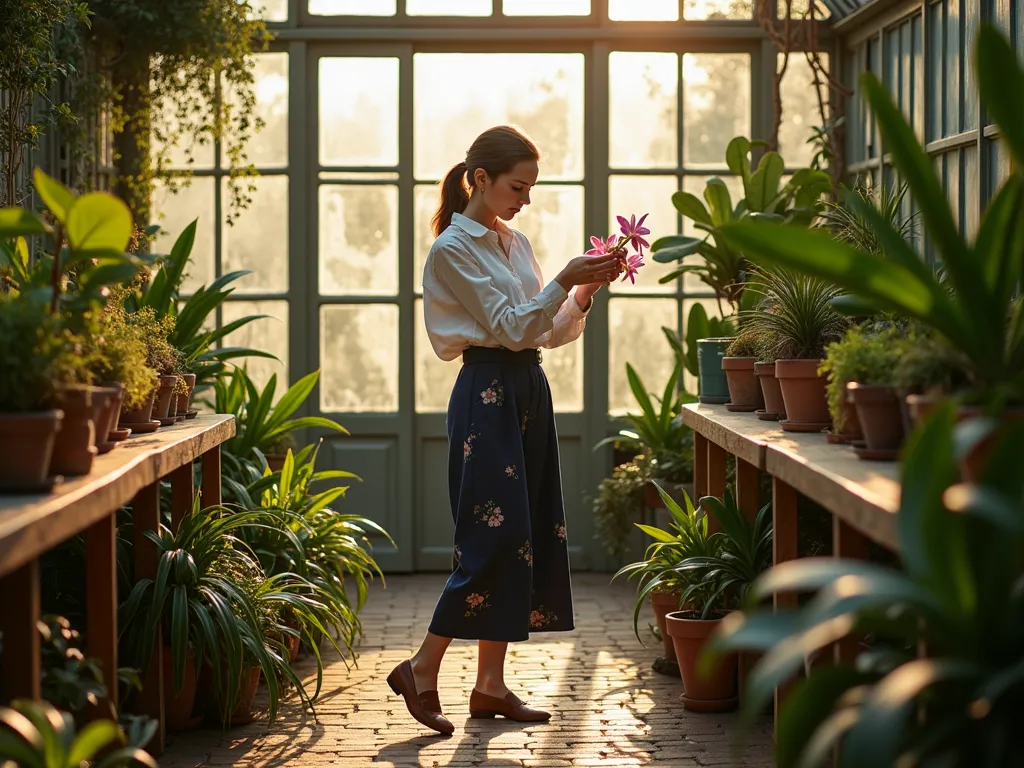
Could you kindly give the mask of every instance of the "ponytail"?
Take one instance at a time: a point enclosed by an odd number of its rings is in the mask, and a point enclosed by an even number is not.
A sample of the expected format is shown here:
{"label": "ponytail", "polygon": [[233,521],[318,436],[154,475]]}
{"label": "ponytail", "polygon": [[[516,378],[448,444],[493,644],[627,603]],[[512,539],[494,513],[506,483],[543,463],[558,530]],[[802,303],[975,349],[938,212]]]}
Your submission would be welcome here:
{"label": "ponytail", "polygon": [[440,200],[438,208],[431,221],[431,226],[435,237],[440,235],[449,225],[454,213],[462,213],[466,208],[470,199],[469,190],[464,180],[468,170],[466,162],[460,162],[451,168],[441,183]]}

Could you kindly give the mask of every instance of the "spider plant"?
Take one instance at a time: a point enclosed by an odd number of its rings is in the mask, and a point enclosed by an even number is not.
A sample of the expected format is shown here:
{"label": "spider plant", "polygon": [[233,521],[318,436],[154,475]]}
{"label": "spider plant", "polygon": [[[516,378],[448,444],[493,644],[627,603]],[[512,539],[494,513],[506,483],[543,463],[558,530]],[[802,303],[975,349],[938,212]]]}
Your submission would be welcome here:
{"label": "spider plant", "polygon": [[829,229],[834,239],[876,256],[884,256],[885,252],[874,221],[869,219],[863,212],[868,207],[873,207],[892,229],[899,233],[904,240],[911,241],[918,235],[918,225],[919,211],[904,217],[902,210],[905,199],[910,189],[907,183],[894,187],[884,185],[871,189],[859,185],[851,189],[843,186],[841,202],[826,201],[821,216],[822,225]]}
{"label": "spider plant", "polygon": [[74,719],[69,713],[59,711],[48,703],[17,699],[8,707],[0,707],[0,764],[19,766],[23,768],[78,768],[89,763],[93,768],[119,768],[123,766],[140,765],[156,768],[157,762],[141,748],[125,746],[125,734],[114,721],[102,719],[92,721],[76,733]]}
{"label": "spider plant", "polygon": [[685,601],[690,602],[709,595],[706,585],[695,581],[692,574],[678,567],[693,558],[708,558],[717,555],[720,542],[708,534],[708,522],[706,514],[695,509],[689,496],[683,491],[684,509],[655,482],[656,488],[672,517],[669,531],[652,526],[636,524],[639,529],[655,540],[647,549],[642,560],[624,566],[613,575],[612,582],[621,575],[626,575],[627,579],[639,578],[640,586],[634,610],[634,632],[642,644],[638,626],[640,611],[648,596],[655,592],[686,592]]}
{"label": "spider plant", "polygon": [[758,308],[744,313],[744,329],[762,337],[770,355],[776,359],[817,359],[823,357],[827,345],[841,338],[848,324],[847,320],[835,310],[831,303],[841,292],[828,280],[807,276],[795,270],[781,267],[772,269],[756,268],[750,289],[762,296]]}
{"label": "spider plant", "polygon": [[737,506],[732,489],[727,489],[724,500],[709,496],[700,499],[701,509],[715,516],[721,530],[713,534],[709,543],[710,554],[691,556],[677,566],[678,570],[685,574],[690,584],[683,596],[684,602],[693,602],[698,592],[707,591],[710,584],[713,591],[702,602],[701,619],[708,619],[714,611],[737,607],[745,602],[747,593],[757,577],[771,565],[773,544],[772,511],[771,502],[761,507],[752,525]]}
{"label": "spider plant", "polygon": [[[806,558],[777,565],[757,580],[748,596],[746,610],[727,617],[709,649],[709,655],[745,649],[766,652],[749,677],[743,720],[751,724],[770,699],[775,688],[803,670],[806,657],[844,639],[874,637],[877,645],[861,651],[854,664],[815,668],[795,686],[779,715],[776,754],[779,767],[829,765],[833,750],[838,748],[845,768],[885,766],[1016,766],[1024,763],[1020,726],[1024,712],[1024,479],[1019,460],[1024,448],[1024,423],[1000,427],[981,419],[957,423],[956,405],[948,402],[937,406],[930,419],[912,436],[904,455],[901,504],[897,517],[903,568],[899,571],[861,560]],[[977,437],[980,424],[994,441],[976,485],[959,483],[958,457]],[[778,592],[813,594],[803,609],[755,609],[756,604]]]}
{"label": "spider plant", "polygon": [[989,24],[981,26],[974,55],[982,106],[998,125],[1001,141],[1014,160],[1014,169],[987,208],[972,244],[965,242],[932,161],[883,83],[870,72],[861,77],[862,87],[894,165],[920,207],[922,220],[947,272],[941,281],[888,221],[874,208],[852,201],[860,213],[874,227],[886,257],[835,241],[829,234],[763,222],[741,222],[723,227],[723,238],[760,263],[790,268],[829,281],[878,309],[897,312],[939,333],[967,359],[971,390],[960,394],[966,399],[996,408],[1024,402],[1024,307],[1018,291],[1024,268],[1024,127],[1016,95],[1024,90],[1024,70],[1006,36]]}

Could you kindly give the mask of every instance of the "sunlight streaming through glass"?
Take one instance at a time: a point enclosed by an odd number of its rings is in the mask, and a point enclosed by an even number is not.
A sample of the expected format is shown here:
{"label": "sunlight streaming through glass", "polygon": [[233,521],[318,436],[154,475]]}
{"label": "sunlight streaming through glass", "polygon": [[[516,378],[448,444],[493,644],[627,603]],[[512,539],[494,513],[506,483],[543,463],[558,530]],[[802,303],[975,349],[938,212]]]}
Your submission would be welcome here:
{"label": "sunlight streaming through glass", "polygon": [[679,7],[678,0],[608,0],[609,19],[616,21],[675,21],[679,19]]}
{"label": "sunlight streaming through glass", "polygon": [[[534,140],[542,151],[541,179],[581,179],[583,174],[583,125],[584,57],[579,54],[476,54],[422,53],[414,56],[414,81],[415,177],[422,180],[441,178],[456,163],[463,160],[471,142],[485,129],[504,122],[521,126]],[[365,124],[375,129],[378,121],[370,119]]]}
{"label": "sunlight streaming through glass", "polygon": [[[808,165],[814,156],[815,147],[808,142],[815,127],[822,125],[817,92],[811,67],[803,54],[792,54],[789,59],[787,70],[780,87],[783,106],[783,117],[779,132],[779,151],[788,167],[795,168]],[[826,101],[829,97],[827,85],[823,83],[822,96]],[[828,54],[821,54],[822,63],[828,68]]]}
{"label": "sunlight streaming through glass", "polygon": [[677,163],[678,93],[678,55],[670,53],[625,52],[611,52],[609,56],[609,122],[610,166],[620,168],[675,168]]}
{"label": "sunlight streaming through glass", "polygon": [[346,15],[381,16],[394,16],[396,12],[396,0],[309,0],[308,10],[311,15],[331,16]]}
{"label": "sunlight streaming through glass", "polygon": [[395,58],[324,57],[319,60],[319,156],[321,165],[360,166],[394,166],[398,164],[398,102],[399,60]]}
{"label": "sunlight streaming through glass", "polygon": [[[621,176],[615,175],[609,179],[609,207],[610,219],[606,235],[620,232],[615,216],[622,215],[628,217],[634,214],[638,216],[650,213],[644,224],[652,233],[644,238],[650,243],[659,237],[678,234],[677,223],[678,215],[670,199],[677,188],[676,176]],[[642,292],[674,292],[675,283],[659,284],[657,280],[668,272],[665,266],[654,261],[649,254],[645,253],[645,265],[635,277],[636,283],[617,281],[611,285],[611,290],[617,293]]]}
{"label": "sunlight streaming through glass", "polygon": [[426,330],[423,312],[423,299],[415,299],[415,353],[416,411],[421,412],[445,412],[452,389],[461,367],[461,359],[446,362],[439,359],[432,348]]}
{"label": "sunlight streaming through glass", "polygon": [[684,165],[725,166],[725,151],[730,140],[737,135],[750,136],[751,120],[751,88],[750,55],[741,53],[688,53],[683,55],[682,76],[683,81]]}
{"label": "sunlight streaming through glass", "polygon": [[289,0],[255,0],[252,4],[257,18],[261,18],[267,22],[286,22],[288,19],[288,8]]}
{"label": "sunlight streaming through glass", "polygon": [[169,253],[175,241],[189,223],[198,218],[196,235],[181,291],[185,294],[191,294],[201,286],[210,284],[214,278],[215,179],[211,177],[195,177],[189,180],[189,186],[181,188],[177,193],[170,193],[165,183],[159,180],[155,180],[151,209],[151,222],[162,227],[155,240],[155,252]]}
{"label": "sunlight streaming through glass", "polygon": [[[810,5],[810,0],[792,0],[792,18],[796,19],[804,17],[808,12]],[[814,4],[815,10],[815,18],[820,19],[826,19],[831,18],[831,12],[821,0],[815,0]],[[780,18],[785,18],[787,0],[778,0],[777,5],[778,14]]]}
{"label": "sunlight streaming through glass", "polygon": [[277,374],[274,402],[278,401],[288,387],[288,302],[284,300],[267,300],[263,301],[227,301],[222,306],[222,324],[225,325],[249,315],[268,315],[269,317],[253,321],[225,337],[223,346],[242,346],[260,350],[277,356],[278,360],[256,357],[248,357],[238,363],[245,365],[249,375],[261,390],[273,374]]}
{"label": "sunlight streaming through glass", "polygon": [[[288,128],[289,82],[288,77],[289,59],[287,53],[274,52],[255,54],[253,72],[256,101],[255,114],[264,121],[264,127],[253,135],[246,148],[248,161],[258,168],[281,168],[288,164]],[[222,143],[221,163],[223,167],[230,167],[226,144]]]}
{"label": "sunlight streaming through glass", "polygon": [[320,394],[321,410],[327,412],[395,412],[398,408],[398,333],[399,307],[391,304],[322,306],[320,310],[320,359],[322,367]]}
{"label": "sunlight streaming through glass", "polygon": [[406,0],[406,14],[412,16],[427,16],[431,15],[444,16],[490,16],[492,12],[492,0]]}
{"label": "sunlight streaming through glass", "polygon": [[615,416],[629,411],[638,413],[639,407],[630,389],[625,366],[629,362],[640,377],[649,392],[662,392],[674,367],[674,357],[662,331],[662,325],[677,330],[677,301],[673,299],[648,299],[614,298],[609,301],[609,359],[607,372],[609,379],[609,412]]}
{"label": "sunlight streaming through glass", "polygon": [[733,20],[750,19],[752,15],[752,9],[753,0],[684,0],[684,18],[688,20]]}
{"label": "sunlight streaming through glass", "polygon": [[591,13],[591,0],[503,0],[503,13],[507,16],[585,16]]}
{"label": "sunlight streaming through glass", "polygon": [[[196,121],[194,109],[209,113],[211,107],[197,92],[191,92],[185,107],[179,107],[177,99],[167,99],[162,102],[163,110],[154,113],[151,136],[151,149],[155,156],[163,154],[166,158],[167,166],[174,169],[186,169],[190,171],[214,169],[215,157],[214,143],[209,133],[204,132],[194,142],[188,134],[187,128]],[[167,141],[181,130],[183,122],[186,129],[185,135],[179,136],[172,144]],[[178,111],[185,108],[185,120],[180,121]]]}
{"label": "sunlight streaming through glass", "polygon": [[[222,227],[222,273],[243,269],[253,272],[237,281],[236,293],[259,292],[285,292],[289,286],[288,215],[288,198],[289,178],[284,175],[263,175],[251,179],[256,189],[251,193],[252,201],[248,208],[240,212],[235,225]],[[222,199],[229,199],[228,178],[222,178]]]}
{"label": "sunlight streaming through glass", "polygon": [[438,206],[439,198],[439,188],[437,184],[424,184],[415,186],[414,193],[414,283],[416,292],[422,292],[422,278],[427,254],[435,238],[430,227],[430,221]]}
{"label": "sunlight streaming through glass", "polygon": [[319,287],[321,295],[351,295],[356,294],[395,295],[398,290],[398,215],[398,188],[390,185],[321,185],[319,192]]}

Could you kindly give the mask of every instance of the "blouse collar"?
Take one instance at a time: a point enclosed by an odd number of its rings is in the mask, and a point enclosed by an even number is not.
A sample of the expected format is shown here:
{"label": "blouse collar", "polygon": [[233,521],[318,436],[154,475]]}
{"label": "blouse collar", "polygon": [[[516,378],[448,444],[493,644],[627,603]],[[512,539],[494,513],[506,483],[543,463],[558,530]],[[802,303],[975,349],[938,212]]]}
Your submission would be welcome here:
{"label": "blouse collar", "polygon": [[[492,230],[480,223],[460,213],[456,212],[452,214],[451,223],[461,229],[474,238],[479,238],[487,236]],[[510,231],[501,220],[496,220],[496,226],[504,235]]]}

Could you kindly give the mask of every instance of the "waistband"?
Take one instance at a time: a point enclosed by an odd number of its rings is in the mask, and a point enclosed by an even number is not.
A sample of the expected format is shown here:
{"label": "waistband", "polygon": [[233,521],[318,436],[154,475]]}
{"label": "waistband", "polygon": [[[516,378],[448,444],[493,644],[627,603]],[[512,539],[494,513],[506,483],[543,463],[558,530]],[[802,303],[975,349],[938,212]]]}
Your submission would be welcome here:
{"label": "waistband", "polygon": [[464,350],[462,358],[464,364],[483,363],[541,364],[542,360],[541,349],[530,349],[515,351],[501,347],[479,347],[473,346]]}

